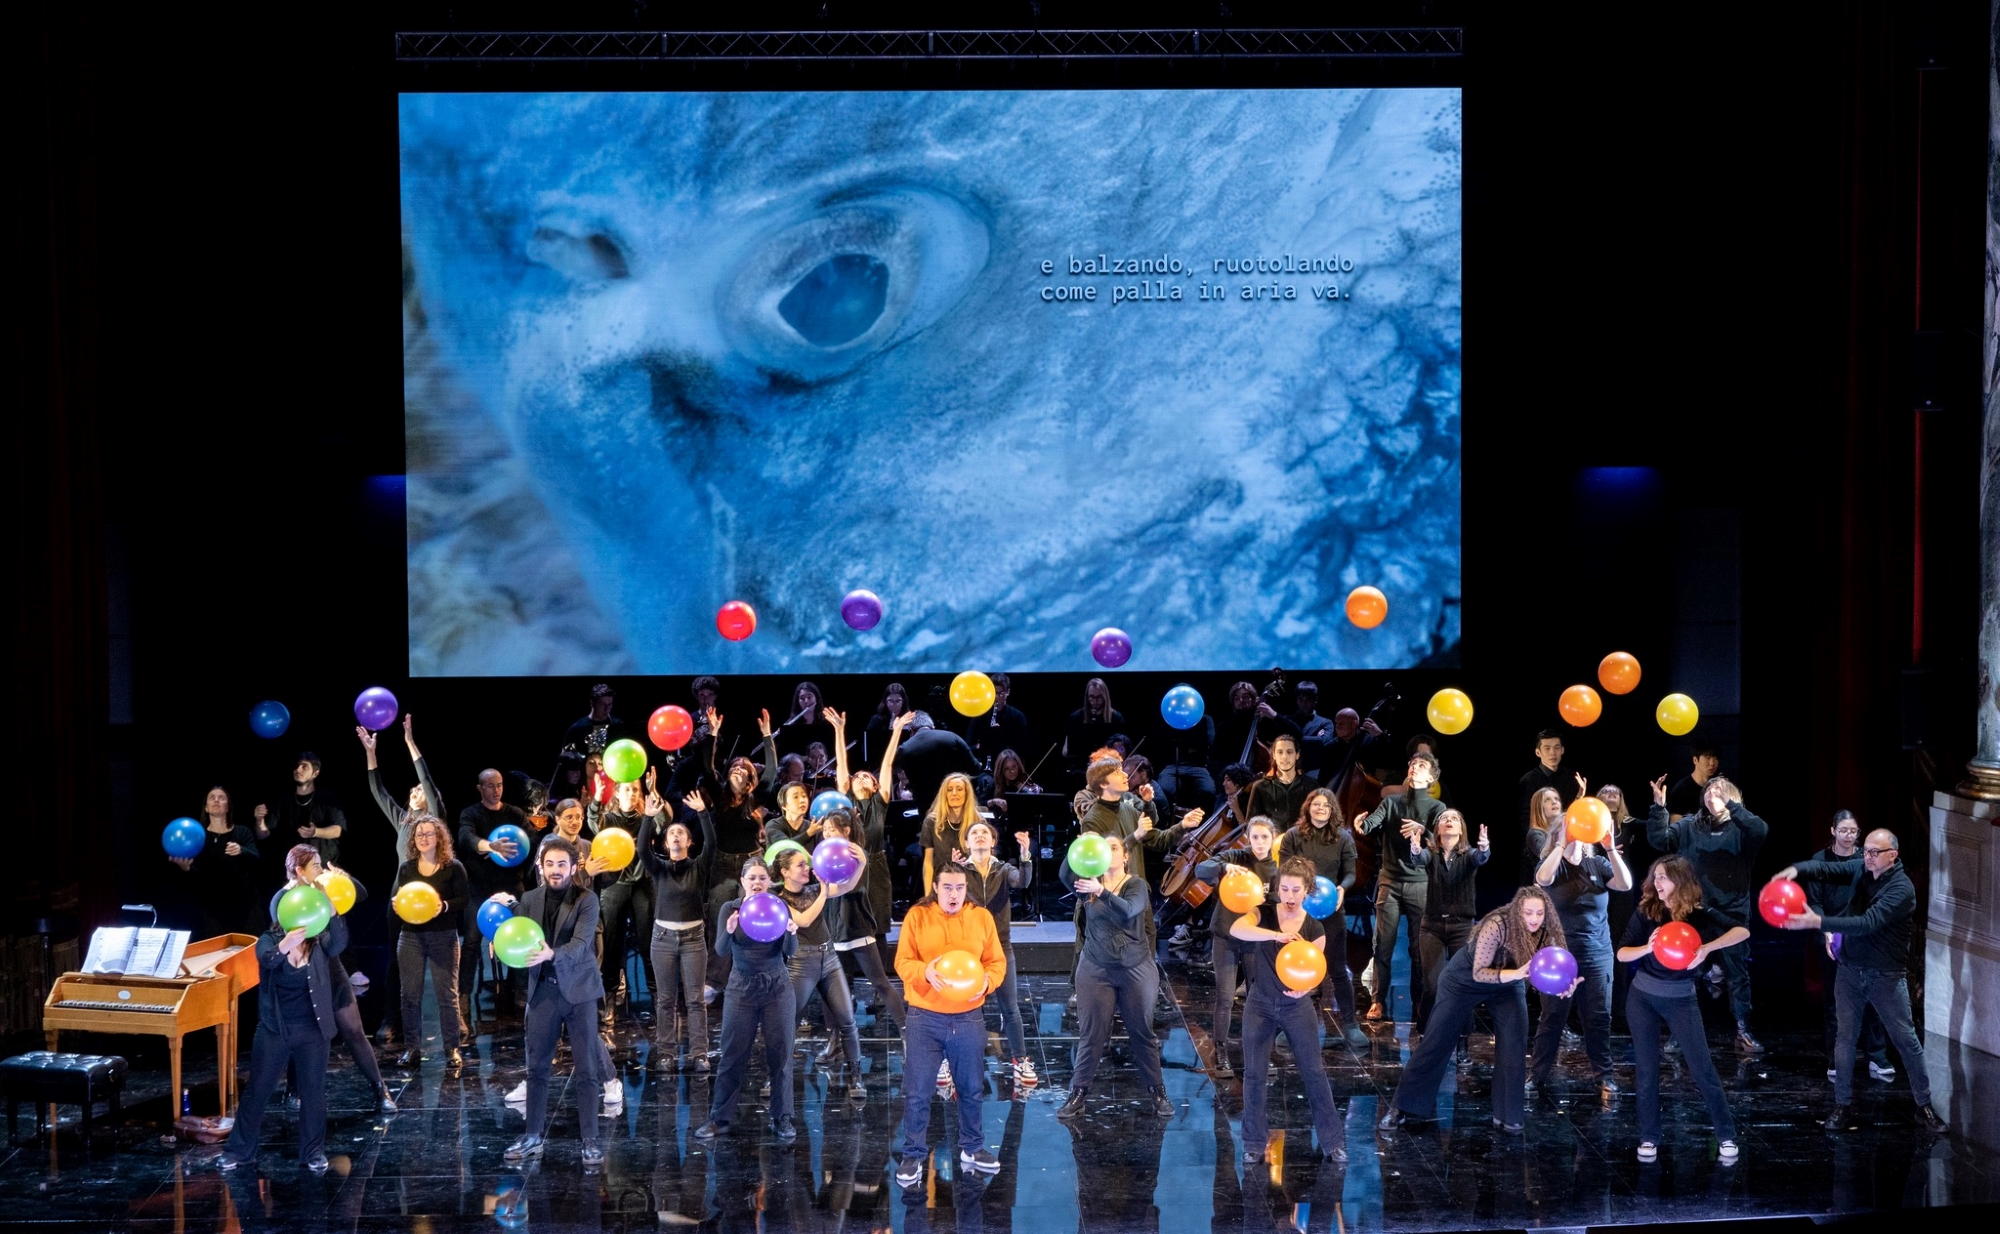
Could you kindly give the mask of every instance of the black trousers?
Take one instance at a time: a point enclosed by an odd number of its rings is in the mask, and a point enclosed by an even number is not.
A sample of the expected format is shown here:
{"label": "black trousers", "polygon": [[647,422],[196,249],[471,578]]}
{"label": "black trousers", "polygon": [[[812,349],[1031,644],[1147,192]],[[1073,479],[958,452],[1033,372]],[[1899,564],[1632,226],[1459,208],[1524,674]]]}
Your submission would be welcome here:
{"label": "black trousers", "polygon": [[551,973],[540,981],[525,1016],[525,1046],[527,1061],[526,1131],[532,1135],[542,1135],[546,1132],[552,1067],[559,1037],[566,1026],[570,1035],[581,1139],[586,1145],[599,1143],[599,1109],[603,1083],[608,1077],[599,1074],[599,1051],[591,1044],[596,1041],[597,1000],[570,1003],[564,999]]}
{"label": "black trousers", "polygon": [[401,981],[400,964],[397,959],[400,937],[404,923],[391,906],[386,912],[387,926],[387,947],[391,961],[387,966],[384,990],[385,1006],[384,1025],[400,1034],[403,1030],[401,1004]]}
{"label": "black trousers", "polygon": [[1326,934],[1327,976],[1317,993],[1320,1009],[1334,1011],[1351,1025],[1356,1015],[1354,983],[1348,963],[1346,912],[1339,910],[1321,922]]}
{"label": "black trousers", "polygon": [[[602,972],[606,1001],[614,1000],[618,979],[624,973],[628,941],[636,946],[640,953],[648,988],[658,1003],[658,987],[649,945],[638,945],[639,939],[650,939],[653,919],[652,890],[649,880],[614,883],[599,894],[602,949]],[[636,991],[628,991],[628,1006],[636,1004]]]}
{"label": "black trousers", "polygon": [[1434,1116],[1436,1096],[1446,1072],[1453,1067],[1457,1042],[1469,1025],[1475,1006],[1488,1004],[1495,1026],[1495,1062],[1491,1087],[1493,1113],[1509,1124],[1521,1124],[1524,1110],[1527,1033],[1525,982],[1483,983],[1473,978],[1468,954],[1462,951],[1442,975],[1431,1027],[1406,1064],[1393,1098],[1393,1104],[1411,1116],[1428,1119]]}
{"label": "black trousers", "polygon": [[398,960],[402,970],[402,996],[405,1042],[408,1047],[420,1049],[422,1036],[421,1006],[425,970],[428,966],[439,1011],[442,1048],[447,1052],[461,1047],[461,1026],[458,1001],[459,953],[463,950],[459,936],[451,930],[405,930],[399,941]]}
{"label": "black trousers", "polygon": [[734,973],[725,992],[721,1031],[722,1052],[716,1069],[708,1119],[722,1126],[731,1123],[759,1031],[763,1034],[765,1060],[772,1091],[770,1109],[773,1123],[791,1116],[792,1058],[796,1036],[796,1004],[789,970],[781,967],[758,973]]}
{"label": "black trousers", "polygon": [[[340,1037],[350,1049],[357,1067],[378,1094],[385,1088],[377,1059],[363,1023],[349,977],[339,957],[329,959],[329,965],[334,981],[334,1014]],[[390,965],[391,972],[396,971],[398,965]]]}
{"label": "black trousers", "polygon": [[242,1094],[236,1120],[224,1150],[234,1157],[248,1159],[257,1153],[266,1106],[290,1067],[295,1074],[295,1093],[300,1099],[298,1160],[305,1163],[323,1151],[326,1119],[325,1084],[329,1058],[329,1044],[315,1025],[283,1033],[274,1025],[260,1024],[253,1040],[249,1081]]}
{"label": "black trousers", "polygon": [[1159,1040],[1151,1021],[1159,990],[1159,971],[1151,957],[1133,968],[1105,968],[1079,957],[1075,980],[1079,1018],[1079,1036],[1071,1084],[1077,1090],[1090,1085],[1111,1036],[1114,1011],[1124,1022],[1133,1058],[1148,1092],[1164,1093]]}
{"label": "black trousers", "polygon": [[1409,934],[1410,987],[1413,1009],[1424,987],[1420,932],[1428,894],[1428,883],[1401,883],[1384,881],[1377,885],[1374,940],[1375,1000],[1383,1006],[1385,1018],[1393,1019],[1392,971],[1399,924],[1407,919]]}
{"label": "black trousers", "polygon": [[1418,1003],[1415,1024],[1420,1032],[1426,1031],[1430,1015],[1436,1003],[1439,980],[1445,967],[1454,956],[1467,945],[1475,922],[1471,917],[1438,918],[1428,917],[1423,922],[1421,943],[1423,980],[1422,996]]}
{"label": "black trousers", "polygon": [[1613,1065],[1610,1043],[1611,1027],[1613,953],[1604,939],[1586,945],[1572,935],[1570,943],[1583,983],[1569,999],[1541,994],[1540,1015],[1533,1045],[1532,1075],[1538,1085],[1551,1079],[1560,1053],[1561,1035],[1573,1007],[1581,1018],[1585,1051],[1596,1076],[1610,1075]]}
{"label": "black trousers", "polygon": [[1213,936],[1211,954],[1215,984],[1214,1014],[1211,1023],[1211,1035],[1217,1051],[1225,1047],[1231,1035],[1234,1001],[1242,959],[1241,946],[1233,937]]}

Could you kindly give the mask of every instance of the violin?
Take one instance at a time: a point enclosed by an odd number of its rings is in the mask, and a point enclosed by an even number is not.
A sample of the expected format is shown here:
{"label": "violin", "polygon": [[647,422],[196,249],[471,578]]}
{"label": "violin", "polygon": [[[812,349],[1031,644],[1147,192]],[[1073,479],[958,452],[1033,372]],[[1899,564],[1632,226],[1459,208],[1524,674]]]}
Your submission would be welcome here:
{"label": "violin", "polygon": [[1212,816],[1202,819],[1192,832],[1186,833],[1170,860],[1168,870],[1161,880],[1160,889],[1165,899],[1177,901],[1189,908],[1199,907],[1215,892],[1213,885],[1195,876],[1198,866],[1232,844],[1242,833],[1245,821],[1235,796],[1225,796],[1222,807]]}

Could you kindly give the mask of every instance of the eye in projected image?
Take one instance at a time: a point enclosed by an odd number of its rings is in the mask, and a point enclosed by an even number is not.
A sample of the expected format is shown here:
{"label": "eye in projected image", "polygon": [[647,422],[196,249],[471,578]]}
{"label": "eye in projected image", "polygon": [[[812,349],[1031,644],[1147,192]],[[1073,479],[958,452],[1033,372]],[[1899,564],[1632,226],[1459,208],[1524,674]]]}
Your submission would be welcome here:
{"label": "eye in projected image", "polygon": [[[1460,93],[1451,89],[1233,92],[404,95],[401,131],[412,674],[1089,669],[1091,633],[1113,625],[1132,635],[1132,669],[1401,667],[1455,653],[1460,571]],[[1360,583],[1389,596],[1388,620],[1365,632],[1346,621],[1341,602]],[[840,597],[858,587],[882,596],[884,619],[864,633],[841,621]],[[739,644],[718,637],[714,614],[729,599],[755,607],[757,633]]]}

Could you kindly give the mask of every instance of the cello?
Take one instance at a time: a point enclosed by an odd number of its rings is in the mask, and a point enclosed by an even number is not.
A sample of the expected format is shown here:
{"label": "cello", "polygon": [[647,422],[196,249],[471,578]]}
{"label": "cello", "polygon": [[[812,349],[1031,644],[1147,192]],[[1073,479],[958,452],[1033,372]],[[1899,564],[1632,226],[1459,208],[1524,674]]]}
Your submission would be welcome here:
{"label": "cello", "polygon": [[1202,905],[1214,891],[1213,886],[1195,876],[1197,867],[1234,842],[1242,832],[1245,821],[1235,795],[1224,794],[1222,807],[1214,815],[1202,819],[1193,831],[1184,837],[1171,858],[1166,872],[1161,879],[1160,890],[1164,899],[1191,909]]}

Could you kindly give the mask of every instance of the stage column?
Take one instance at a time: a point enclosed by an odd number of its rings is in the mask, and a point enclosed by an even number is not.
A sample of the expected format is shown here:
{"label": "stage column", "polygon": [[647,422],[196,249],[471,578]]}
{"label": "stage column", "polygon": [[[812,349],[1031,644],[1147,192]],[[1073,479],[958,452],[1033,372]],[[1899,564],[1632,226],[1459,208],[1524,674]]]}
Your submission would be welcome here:
{"label": "stage column", "polygon": [[[1994,1055],[2000,1055],[2000,396],[1994,385],[2000,377],[2000,306],[1996,306],[1996,280],[2000,280],[2000,211],[1992,194],[2000,189],[2000,110],[1989,115],[1989,187],[1986,232],[1986,282],[1982,345],[1984,389],[1980,524],[1977,737],[1965,780],[1952,792],[1936,792],[1930,812],[1931,871],[1925,963],[1925,1025],[1928,1031]],[[2000,69],[1989,62],[1989,92],[2000,88]]]}

